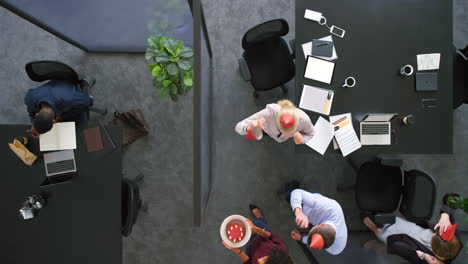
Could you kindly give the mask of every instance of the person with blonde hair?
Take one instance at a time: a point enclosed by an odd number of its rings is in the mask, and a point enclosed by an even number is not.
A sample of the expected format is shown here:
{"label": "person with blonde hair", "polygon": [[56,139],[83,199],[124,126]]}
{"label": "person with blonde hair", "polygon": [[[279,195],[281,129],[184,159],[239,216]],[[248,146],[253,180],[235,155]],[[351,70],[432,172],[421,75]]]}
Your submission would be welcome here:
{"label": "person with blonde hair", "polygon": [[312,138],[314,134],[314,129],[311,120],[305,112],[295,107],[291,101],[287,100],[281,100],[276,103],[268,104],[266,108],[239,122],[235,128],[236,132],[241,135],[247,135],[252,129],[257,128],[261,129],[272,138],[278,142],[281,143],[293,137],[295,144],[303,144]]}

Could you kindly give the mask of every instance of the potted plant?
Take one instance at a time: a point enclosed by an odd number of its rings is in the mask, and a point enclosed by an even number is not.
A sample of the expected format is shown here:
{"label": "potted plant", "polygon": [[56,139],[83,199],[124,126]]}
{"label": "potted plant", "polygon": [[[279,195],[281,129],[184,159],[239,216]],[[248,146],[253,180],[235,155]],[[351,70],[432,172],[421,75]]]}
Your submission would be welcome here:
{"label": "potted plant", "polygon": [[[464,198],[457,194],[453,193],[445,196],[444,197],[444,201],[446,198],[447,204],[450,208],[454,210],[461,209],[467,214],[468,214],[468,198]],[[468,252],[468,241],[465,247],[467,254]],[[468,216],[466,219],[465,217],[465,222],[468,223]]]}
{"label": "potted plant", "polygon": [[449,207],[455,210],[457,209],[461,209],[466,213],[468,214],[468,198],[463,198],[461,197],[457,194],[449,194],[447,198],[447,202]]}
{"label": "potted plant", "polygon": [[188,92],[193,85],[193,51],[190,47],[186,47],[183,41],[176,40],[172,37],[156,36],[152,36],[148,38],[148,47],[146,51],[145,58],[152,63],[148,64],[147,66],[153,77],[153,84],[158,90],[158,96],[161,98],[166,98],[171,97],[173,101],[178,101],[178,96]]}

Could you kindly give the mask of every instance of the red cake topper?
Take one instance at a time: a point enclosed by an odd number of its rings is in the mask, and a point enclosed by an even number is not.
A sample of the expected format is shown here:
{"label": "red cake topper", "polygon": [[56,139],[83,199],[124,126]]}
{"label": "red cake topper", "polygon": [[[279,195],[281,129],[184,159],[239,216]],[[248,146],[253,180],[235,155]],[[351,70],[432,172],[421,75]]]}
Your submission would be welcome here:
{"label": "red cake topper", "polygon": [[453,240],[455,233],[457,225],[458,224],[456,224],[449,226],[447,229],[441,236],[442,239],[449,242]]}
{"label": "red cake topper", "polygon": [[282,114],[280,117],[280,123],[282,127],[287,129],[293,127],[295,123],[295,117],[293,115],[289,114]]}
{"label": "red cake topper", "polygon": [[312,235],[310,244],[310,248],[314,249],[319,250],[323,249],[324,245],[324,240],[322,236],[322,235],[316,233]]}

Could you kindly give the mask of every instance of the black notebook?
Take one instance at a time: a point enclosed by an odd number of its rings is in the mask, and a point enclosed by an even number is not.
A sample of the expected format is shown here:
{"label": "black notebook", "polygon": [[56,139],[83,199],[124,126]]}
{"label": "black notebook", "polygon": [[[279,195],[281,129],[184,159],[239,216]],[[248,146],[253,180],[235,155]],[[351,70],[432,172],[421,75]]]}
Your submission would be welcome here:
{"label": "black notebook", "polygon": [[437,91],[438,89],[438,76],[437,72],[429,72],[421,73],[423,72],[420,72],[416,73],[416,91]]}
{"label": "black notebook", "polygon": [[333,42],[329,41],[319,40],[313,40],[312,45],[312,56],[331,57],[333,53]]}

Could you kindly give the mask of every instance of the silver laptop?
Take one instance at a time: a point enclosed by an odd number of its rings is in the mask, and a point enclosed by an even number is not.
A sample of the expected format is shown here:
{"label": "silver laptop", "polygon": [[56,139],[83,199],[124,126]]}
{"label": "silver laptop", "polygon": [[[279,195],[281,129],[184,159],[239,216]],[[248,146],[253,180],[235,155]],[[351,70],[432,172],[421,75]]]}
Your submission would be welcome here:
{"label": "silver laptop", "polygon": [[77,172],[75,158],[73,150],[64,150],[60,151],[52,152],[44,154],[44,159],[46,174],[48,178],[55,176],[65,174]]}
{"label": "silver laptop", "polygon": [[360,123],[360,140],[362,145],[391,145],[391,121],[397,114],[368,114]]}

